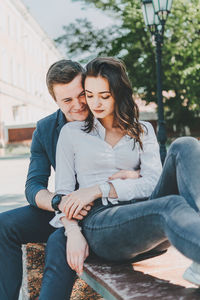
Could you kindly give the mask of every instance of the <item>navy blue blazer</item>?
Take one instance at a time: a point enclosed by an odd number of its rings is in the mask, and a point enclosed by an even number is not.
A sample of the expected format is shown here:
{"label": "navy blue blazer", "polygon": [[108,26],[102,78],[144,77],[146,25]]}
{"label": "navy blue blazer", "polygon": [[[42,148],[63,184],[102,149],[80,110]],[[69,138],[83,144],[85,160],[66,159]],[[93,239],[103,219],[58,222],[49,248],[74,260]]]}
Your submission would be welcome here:
{"label": "navy blue blazer", "polygon": [[59,134],[61,129],[66,122],[66,118],[60,109],[54,113],[37,122],[36,130],[34,131],[32,139],[31,150],[30,163],[26,182],[25,189],[26,198],[31,205],[36,206],[35,197],[38,191],[43,189],[47,189],[49,177],[51,173],[51,165],[55,170],[55,162],[56,148]]}

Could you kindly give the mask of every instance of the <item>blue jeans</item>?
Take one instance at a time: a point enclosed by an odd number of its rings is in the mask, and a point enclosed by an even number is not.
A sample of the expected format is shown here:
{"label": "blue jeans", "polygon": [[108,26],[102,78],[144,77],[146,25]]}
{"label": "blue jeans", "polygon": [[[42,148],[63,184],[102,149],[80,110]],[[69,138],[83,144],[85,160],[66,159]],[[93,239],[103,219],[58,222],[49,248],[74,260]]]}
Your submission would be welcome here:
{"label": "blue jeans", "polygon": [[[155,248],[159,249],[168,240],[182,253],[193,260],[200,263],[200,218],[199,214],[200,200],[200,145],[194,138],[178,138],[171,146],[168,153],[161,177],[149,200],[143,201],[134,201],[130,204],[102,206],[99,200],[82,222],[83,232],[93,252],[105,259],[114,261],[129,260],[140,254]],[[63,233],[63,228],[55,230],[47,223],[55,214],[28,206],[0,214],[0,300],[17,300],[22,277],[21,244],[32,242],[47,242],[45,268],[40,296],[39,300],[69,299],[76,273],[70,269],[66,261],[66,238]]]}

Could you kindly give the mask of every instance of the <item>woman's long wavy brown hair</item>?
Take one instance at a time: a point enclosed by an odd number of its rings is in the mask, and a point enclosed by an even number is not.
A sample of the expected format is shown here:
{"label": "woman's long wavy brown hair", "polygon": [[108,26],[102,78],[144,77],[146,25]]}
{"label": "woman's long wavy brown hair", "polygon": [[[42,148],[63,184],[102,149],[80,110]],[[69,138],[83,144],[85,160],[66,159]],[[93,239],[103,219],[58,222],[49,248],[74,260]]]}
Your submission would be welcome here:
{"label": "woman's long wavy brown hair", "polygon": [[[100,76],[107,79],[110,87],[110,91],[115,101],[114,120],[114,126],[118,127],[137,142],[139,143],[142,150],[143,148],[142,142],[141,140],[141,136],[144,132],[144,130],[138,119],[139,117],[139,111],[138,107],[133,98],[133,91],[128,77],[126,72],[126,68],[124,64],[121,60],[111,57],[97,57],[87,64],[86,69],[85,78],[89,76],[92,77],[96,77]],[[89,132],[93,129],[94,123],[94,119],[91,113],[86,121],[85,131]]]}

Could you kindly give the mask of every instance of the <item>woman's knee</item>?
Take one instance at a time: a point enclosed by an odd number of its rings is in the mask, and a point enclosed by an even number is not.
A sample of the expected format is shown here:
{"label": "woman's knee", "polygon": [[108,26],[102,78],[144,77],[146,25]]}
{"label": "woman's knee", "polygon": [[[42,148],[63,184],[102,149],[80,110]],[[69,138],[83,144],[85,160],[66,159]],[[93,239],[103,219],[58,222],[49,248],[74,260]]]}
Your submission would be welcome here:
{"label": "woman's knee", "polygon": [[190,137],[179,137],[181,138],[177,138],[171,145],[168,152],[170,153],[171,152],[175,154],[182,152],[189,155],[191,152],[192,151],[198,147],[199,149],[199,143],[196,138]]}
{"label": "woman's knee", "polygon": [[164,211],[168,211],[171,210],[173,211],[176,207],[185,206],[185,205],[188,206],[187,201],[184,199],[185,198],[179,195],[170,195],[163,197],[167,199],[164,199]]}

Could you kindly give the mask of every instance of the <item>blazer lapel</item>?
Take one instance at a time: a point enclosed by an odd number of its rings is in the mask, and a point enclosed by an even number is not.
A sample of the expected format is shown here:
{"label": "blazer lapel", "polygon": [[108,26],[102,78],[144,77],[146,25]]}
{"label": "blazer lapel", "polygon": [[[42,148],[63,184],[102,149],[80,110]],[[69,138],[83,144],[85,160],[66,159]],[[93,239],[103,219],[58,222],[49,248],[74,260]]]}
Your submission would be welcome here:
{"label": "blazer lapel", "polygon": [[58,119],[58,124],[57,129],[58,137],[62,128],[67,122],[65,117],[61,110],[59,110]]}

